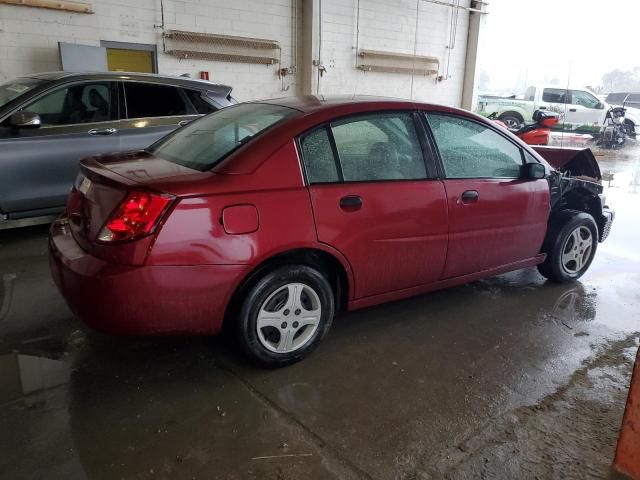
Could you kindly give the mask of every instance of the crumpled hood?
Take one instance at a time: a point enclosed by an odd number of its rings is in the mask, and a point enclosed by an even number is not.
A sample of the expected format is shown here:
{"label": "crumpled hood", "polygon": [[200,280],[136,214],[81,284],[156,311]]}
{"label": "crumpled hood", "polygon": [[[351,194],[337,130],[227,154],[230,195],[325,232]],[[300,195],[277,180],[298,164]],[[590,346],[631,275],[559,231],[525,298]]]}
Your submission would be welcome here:
{"label": "crumpled hood", "polygon": [[574,177],[587,177],[595,180],[599,182],[602,180],[602,175],[595,156],[590,148],[565,148],[557,147],[537,146],[533,149],[544,158],[550,165],[569,176]]}

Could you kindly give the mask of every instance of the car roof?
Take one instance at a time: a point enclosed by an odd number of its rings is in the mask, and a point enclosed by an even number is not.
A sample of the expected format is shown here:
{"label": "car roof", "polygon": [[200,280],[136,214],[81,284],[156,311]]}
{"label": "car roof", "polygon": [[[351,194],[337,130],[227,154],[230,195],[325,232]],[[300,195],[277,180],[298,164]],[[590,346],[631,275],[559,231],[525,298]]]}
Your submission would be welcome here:
{"label": "car roof", "polygon": [[305,96],[296,96],[257,101],[250,103],[264,103],[286,107],[294,109],[304,113],[313,113],[331,110],[349,106],[354,107],[354,111],[358,111],[360,106],[365,112],[370,106],[385,107],[391,107],[412,109],[417,107],[426,108],[430,108],[445,109],[458,112],[465,112],[462,110],[404,99],[365,95],[339,95],[335,96],[313,95],[307,95]]}
{"label": "car roof", "polygon": [[203,80],[178,76],[154,74],[135,72],[78,72],[54,71],[25,75],[25,77],[49,81],[72,80],[110,79],[119,80],[137,80],[155,83],[167,83],[178,86],[210,90],[222,96],[226,96],[231,93],[232,87]]}

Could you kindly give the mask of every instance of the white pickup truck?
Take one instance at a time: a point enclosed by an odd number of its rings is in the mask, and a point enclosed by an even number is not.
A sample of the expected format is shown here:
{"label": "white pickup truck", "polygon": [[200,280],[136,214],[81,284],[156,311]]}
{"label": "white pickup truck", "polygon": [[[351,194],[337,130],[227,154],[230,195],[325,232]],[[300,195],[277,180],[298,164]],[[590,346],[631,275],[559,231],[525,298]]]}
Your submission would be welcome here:
{"label": "white pickup truck", "polygon": [[579,133],[598,133],[605,118],[608,105],[597,98],[595,94],[586,88],[569,88],[538,86],[530,86],[526,90],[523,98],[519,99],[515,96],[505,97],[486,95],[479,95],[477,113],[488,116],[495,112],[498,118],[511,128],[515,128],[525,121],[531,121],[533,112],[538,109],[552,111],[560,114],[561,120],[554,129],[563,130],[569,130]]}

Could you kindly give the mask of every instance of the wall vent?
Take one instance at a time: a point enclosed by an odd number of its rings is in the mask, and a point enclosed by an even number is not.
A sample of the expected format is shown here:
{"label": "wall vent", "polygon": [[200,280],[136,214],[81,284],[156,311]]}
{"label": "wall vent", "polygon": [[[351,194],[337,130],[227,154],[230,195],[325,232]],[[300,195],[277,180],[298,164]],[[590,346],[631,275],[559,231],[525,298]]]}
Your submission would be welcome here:
{"label": "wall vent", "polygon": [[439,60],[434,57],[391,52],[359,49],[358,56],[357,68],[364,71],[384,72],[393,73],[402,73],[418,75],[437,75],[439,66]]}
{"label": "wall vent", "polygon": [[239,63],[262,64],[269,65],[281,62],[281,48],[278,42],[273,40],[234,36],[173,30],[165,32],[164,36],[167,41],[166,53],[181,59],[196,59]]}

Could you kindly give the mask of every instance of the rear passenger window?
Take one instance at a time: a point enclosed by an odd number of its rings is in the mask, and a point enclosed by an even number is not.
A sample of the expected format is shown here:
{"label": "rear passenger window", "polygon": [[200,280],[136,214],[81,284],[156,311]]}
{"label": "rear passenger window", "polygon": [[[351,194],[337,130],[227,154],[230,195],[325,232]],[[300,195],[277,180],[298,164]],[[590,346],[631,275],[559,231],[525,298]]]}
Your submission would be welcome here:
{"label": "rear passenger window", "polygon": [[392,114],[379,114],[363,116],[333,124],[331,128],[334,137],[344,181],[367,181],[426,179],[426,167],[412,115],[405,113],[394,113]]}
{"label": "rear passenger window", "polygon": [[125,92],[128,118],[160,117],[169,116],[178,116],[190,114],[186,104],[178,88],[170,86],[140,83],[135,83],[125,83]]}
{"label": "rear passenger window", "polygon": [[307,178],[310,184],[321,183],[336,182],[339,180],[339,176],[335,158],[331,146],[327,130],[326,128],[320,128],[302,138],[300,142],[306,170]]}
{"label": "rear passenger window", "polygon": [[[312,184],[343,181],[348,182],[365,182],[369,181],[426,179],[427,175],[423,154],[412,115],[408,113],[382,113],[357,117],[333,123],[328,127],[322,127],[303,137],[300,143],[308,181]],[[332,149],[331,136],[335,142],[336,152]]]}
{"label": "rear passenger window", "polygon": [[198,114],[207,114],[212,113],[217,110],[217,109],[206,101],[203,97],[201,92],[193,90],[184,90],[184,91],[188,97]]}
{"label": "rear passenger window", "polygon": [[520,148],[493,130],[479,123],[456,116],[432,113],[428,113],[427,117],[441,157],[446,177],[451,179],[472,178],[516,178],[520,176],[523,162]]}

